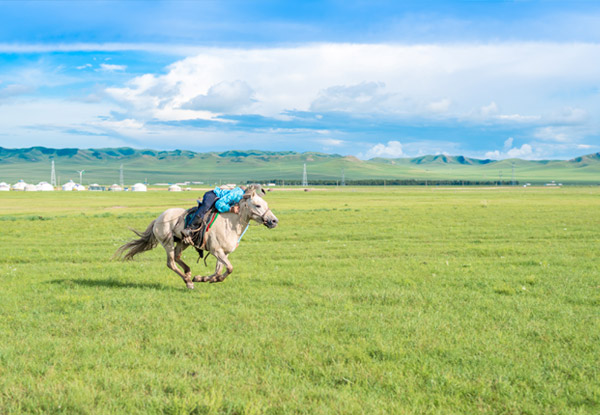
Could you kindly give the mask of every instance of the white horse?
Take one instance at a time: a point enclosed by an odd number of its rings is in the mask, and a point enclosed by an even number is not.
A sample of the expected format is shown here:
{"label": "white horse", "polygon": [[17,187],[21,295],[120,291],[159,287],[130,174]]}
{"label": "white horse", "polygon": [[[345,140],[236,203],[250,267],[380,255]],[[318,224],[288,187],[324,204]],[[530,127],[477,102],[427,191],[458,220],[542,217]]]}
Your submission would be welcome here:
{"label": "white horse", "polygon": [[[208,276],[202,276],[198,275],[192,278],[190,268],[181,258],[182,253],[189,245],[183,242],[181,232],[184,228],[186,210],[181,208],[170,208],[163,212],[157,219],[153,220],[143,233],[132,229],[139,237],[121,246],[115,253],[115,257],[119,257],[124,254],[123,259],[130,260],[139,253],[153,249],[159,243],[163,246],[167,254],[167,266],[181,277],[189,290],[194,288],[193,282],[221,282],[233,271],[233,267],[227,256],[235,250],[242,235],[245,231],[251,220],[263,224],[269,228],[275,228],[278,223],[278,219],[270,210],[267,203],[262,197],[266,192],[258,185],[250,185],[246,190],[242,199],[239,204],[239,214],[228,212],[219,214],[206,237],[206,243],[204,247],[208,252],[217,258],[215,273]],[[183,268],[183,272],[178,268],[177,263]]]}

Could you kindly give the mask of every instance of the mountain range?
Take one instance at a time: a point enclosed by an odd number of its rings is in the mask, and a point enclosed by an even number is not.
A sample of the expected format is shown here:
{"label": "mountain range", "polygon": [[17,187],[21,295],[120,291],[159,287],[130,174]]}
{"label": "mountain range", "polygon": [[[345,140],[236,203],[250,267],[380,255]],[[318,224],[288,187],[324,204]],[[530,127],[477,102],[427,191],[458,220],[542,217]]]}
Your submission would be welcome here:
{"label": "mountain range", "polygon": [[186,150],[161,151],[148,149],[118,148],[86,149],[57,149],[42,147],[11,149],[0,147],[0,181],[13,182],[22,179],[28,182],[50,181],[51,161],[54,159],[57,179],[63,183],[71,179],[79,181],[79,171],[84,170],[82,184],[98,183],[103,184],[118,183],[122,164],[126,183],[144,182],[153,183],[200,182],[211,185],[220,182],[271,181],[301,181],[305,163],[308,181],[356,181],[374,179],[397,180],[465,180],[487,182],[516,180],[520,182],[541,183],[551,181],[567,183],[600,184],[600,153],[589,154],[569,160],[476,159],[462,156],[432,155],[410,158],[375,158],[368,160],[361,160],[355,157],[313,152],[298,153],[291,151],[278,152],[254,150],[198,153]]}

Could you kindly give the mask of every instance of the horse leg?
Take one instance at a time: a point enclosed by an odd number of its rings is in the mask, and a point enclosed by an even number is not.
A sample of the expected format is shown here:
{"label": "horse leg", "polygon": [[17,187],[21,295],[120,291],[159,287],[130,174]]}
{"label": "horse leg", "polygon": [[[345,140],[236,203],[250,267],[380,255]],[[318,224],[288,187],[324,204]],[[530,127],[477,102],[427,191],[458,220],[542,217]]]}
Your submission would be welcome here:
{"label": "horse leg", "polygon": [[[233,271],[233,267],[226,255],[223,251],[220,250],[213,253],[217,260],[215,268],[215,272],[211,275],[207,276],[198,276],[194,277],[193,282],[209,282],[213,283],[217,282],[221,282]],[[226,270],[224,274],[222,272],[224,266]]]}
{"label": "horse leg", "polygon": [[172,243],[168,243],[170,244],[163,245],[167,253],[167,267],[176,273],[182,278],[186,285],[188,289],[193,289],[194,285],[189,275],[184,274],[177,266],[176,261],[175,249]]}
{"label": "horse leg", "polygon": [[176,263],[180,265],[182,267],[185,274],[187,278],[191,279],[192,278],[191,273],[191,269],[181,258],[182,253],[187,247],[188,246],[182,243],[178,243],[176,247],[175,248],[175,259]]}
{"label": "horse leg", "polygon": [[193,278],[194,283],[195,282],[211,282],[211,281],[216,275],[220,274],[222,267],[222,265],[218,259],[217,260],[217,261],[214,273],[208,276],[204,276],[198,275]]}
{"label": "horse leg", "polygon": [[[217,266],[215,271],[215,275],[211,276],[210,283],[222,282],[228,275],[232,273],[233,267],[226,254],[222,251],[218,251],[214,254],[217,259]],[[221,274],[222,269],[224,265],[226,269],[225,274]]]}

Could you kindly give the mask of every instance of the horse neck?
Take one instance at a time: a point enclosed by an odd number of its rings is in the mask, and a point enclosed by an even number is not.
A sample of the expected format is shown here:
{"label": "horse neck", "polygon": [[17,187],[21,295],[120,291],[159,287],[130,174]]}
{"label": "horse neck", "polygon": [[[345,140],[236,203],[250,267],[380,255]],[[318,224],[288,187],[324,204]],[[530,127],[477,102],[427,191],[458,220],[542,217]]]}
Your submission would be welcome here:
{"label": "horse neck", "polygon": [[224,214],[223,217],[226,221],[228,223],[228,227],[235,233],[239,236],[241,235],[249,223],[249,215],[247,209],[241,209],[239,214],[232,213]]}

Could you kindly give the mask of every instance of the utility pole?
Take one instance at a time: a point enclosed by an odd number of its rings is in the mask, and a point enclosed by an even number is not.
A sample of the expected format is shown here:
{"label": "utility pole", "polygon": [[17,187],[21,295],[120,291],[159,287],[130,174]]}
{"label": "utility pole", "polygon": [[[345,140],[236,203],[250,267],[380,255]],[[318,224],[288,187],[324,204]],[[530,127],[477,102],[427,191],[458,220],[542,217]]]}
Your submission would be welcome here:
{"label": "utility pole", "polygon": [[345,186],[345,173],[343,168],[342,171],[342,175],[341,182],[341,186]]}
{"label": "utility pole", "polygon": [[123,164],[121,164],[120,167],[120,176],[119,181],[120,179],[120,185],[123,189],[124,185],[124,181],[123,170]]}
{"label": "utility pole", "polygon": [[304,187],[308,187],[307,176],[306,163],[304,163],[303,177],[302,182],[302,186]]}
{"label": "utility pole", "polygon": [[55,170],[55,164],[54,160],[52,160],[51,167],[51,175],[50,184],[54,187],[58,186],[57,185]]}
{"label": "utility pole", "polygon": [[85,173],[85,170],[80,170],[82,171],[77,171],[79,174],[80,179],[79,184],[82,185],[82,176],[84,171]]}
{"label": "utility pole", "polygon": [[515,186],[515,166],[513,161],[512,166],[512,186]]}

